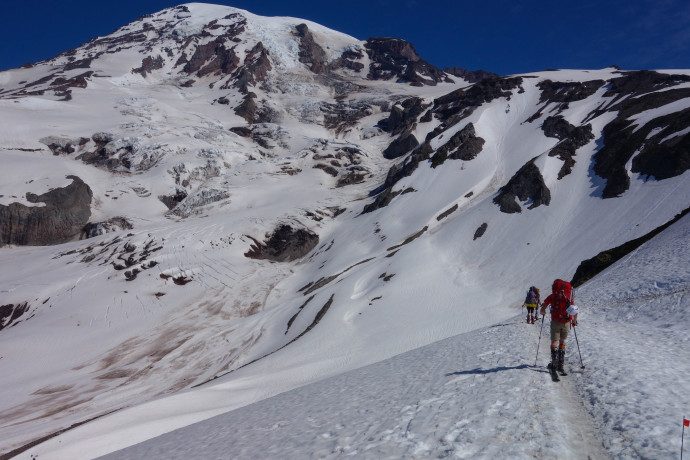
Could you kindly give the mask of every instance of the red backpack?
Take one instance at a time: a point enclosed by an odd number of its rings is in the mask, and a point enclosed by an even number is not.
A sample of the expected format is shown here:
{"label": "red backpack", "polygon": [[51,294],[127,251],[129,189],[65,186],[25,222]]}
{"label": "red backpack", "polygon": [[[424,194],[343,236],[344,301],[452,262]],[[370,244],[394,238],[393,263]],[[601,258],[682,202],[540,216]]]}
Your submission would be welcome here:
{"label": "red backpack", "polygon": [[553,282],[552,289],[552,294],[554,298],[554,308],[552,313],[552,317],[556,318],[562,322],[566,322],[570,320],[570,316],[567,312],[568,307],[571,305],[573,294],[571,283],[558,279]]}

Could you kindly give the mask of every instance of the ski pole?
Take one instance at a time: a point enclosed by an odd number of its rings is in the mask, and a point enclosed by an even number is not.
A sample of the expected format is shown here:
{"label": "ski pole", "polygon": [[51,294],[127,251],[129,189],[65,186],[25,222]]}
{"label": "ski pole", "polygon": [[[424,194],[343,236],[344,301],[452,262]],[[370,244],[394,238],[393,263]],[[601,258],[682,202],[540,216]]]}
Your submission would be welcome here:
{"label": "ski pole", "polygon": [[542,333],[544,323],[544,319],[545,315],[542,315],[542,323],[540,329],[539,339],[538,343],[537,352],[535,358],[535,364],[534,366],[538,365],[537,364],[538,353],[540,345],[540,341]]}
{"label": "ski pole", "polygon": [[585,367],[585,365],[583,363],[579,345],[579,342],[577,338],[576,330],[575,326],[573,326],[573,330],[575,337],[579,355],[581,362],[582,369],[586,368]]}

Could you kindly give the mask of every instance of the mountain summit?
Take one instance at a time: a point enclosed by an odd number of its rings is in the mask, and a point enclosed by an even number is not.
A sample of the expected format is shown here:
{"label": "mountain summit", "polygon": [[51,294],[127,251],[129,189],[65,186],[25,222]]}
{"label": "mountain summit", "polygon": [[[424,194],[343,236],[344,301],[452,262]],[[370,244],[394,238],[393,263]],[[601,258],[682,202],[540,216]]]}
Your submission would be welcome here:
{"label": "mountain summit", "polygon": [[234,382],[238,390],[178,423],[191,423],[320,379],[383,360],[409,350],[514,317],[526,286],[548,287],[554,278],[571,279],[582,261],[647,234],[686,209],[690,198],[690,71],[557,70],[502,77],[484,72],[442,71],[420,58],[411,43],[395,38],[356,39],[305,20],[257,16],[235,8],[193,3],[163,10],[45,61],[0,73],[0,178],[0,287],[0,340],[3,392],[0,410],[0,448],[9,452],[107,414],[203,385]]}

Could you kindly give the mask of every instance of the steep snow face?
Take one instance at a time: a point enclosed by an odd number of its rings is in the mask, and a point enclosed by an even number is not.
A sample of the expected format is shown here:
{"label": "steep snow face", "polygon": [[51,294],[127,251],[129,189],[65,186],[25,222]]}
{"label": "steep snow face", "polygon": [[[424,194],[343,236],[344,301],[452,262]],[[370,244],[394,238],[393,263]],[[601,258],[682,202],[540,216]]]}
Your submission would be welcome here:
{"label": "steep snow face", "polygon": [[[2,247],[0,314],[4,393],[0,401],[0,443],[8,451],[83,421],[210,382],[230,382],[238,392],[205,402],[202,410],[178,419],[188,423],[514,316],[526,285],[549,286],[554,277],[568,279],[582,260],[649,232],[687,207],[690,196],[686,157],[689,72],[556,71],[502,78],[493,76],[469,85],[425,64],[408,43],[390,38],[361,42],[309,22],[290,18],[265,18],[232,8],[190,3],[162,11],[33,67],[0,73],[0,156],[11,169],[2,171],[0,228],[4,235],[32,225],[35,210],[46,205],[29,198],[67,185],[69,176],[79,177],[92,191],[91,216],[68,244],[45,247]],[[663,159],[663,168],[655,170],[654,159]]]}

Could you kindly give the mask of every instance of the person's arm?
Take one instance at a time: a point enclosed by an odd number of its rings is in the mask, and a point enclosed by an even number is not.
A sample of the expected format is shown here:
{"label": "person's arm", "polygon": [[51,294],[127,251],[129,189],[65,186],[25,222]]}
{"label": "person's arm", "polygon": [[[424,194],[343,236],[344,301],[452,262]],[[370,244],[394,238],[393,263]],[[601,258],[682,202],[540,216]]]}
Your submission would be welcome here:
{"label": "person's arm", "polygon": [[573,327],[578,325],[578,320],[577,322],[578,314],[575,314],[572,318],[571,323]]}
{"label": "person's arm", "polygon": [[544,301],[544,302],[541,306],[541,307],[540,311],[541,315],[545,315],[546,307],[551,304],[551,298],[549,295]]}

